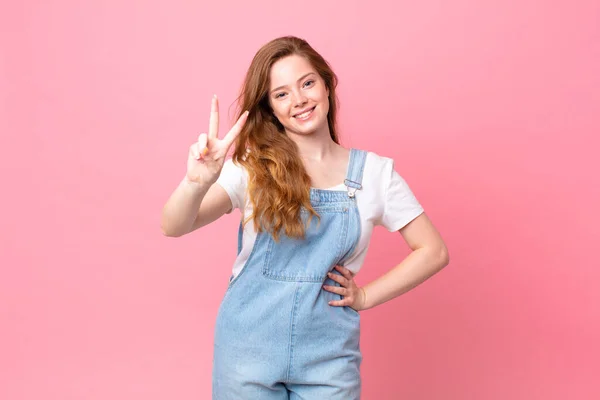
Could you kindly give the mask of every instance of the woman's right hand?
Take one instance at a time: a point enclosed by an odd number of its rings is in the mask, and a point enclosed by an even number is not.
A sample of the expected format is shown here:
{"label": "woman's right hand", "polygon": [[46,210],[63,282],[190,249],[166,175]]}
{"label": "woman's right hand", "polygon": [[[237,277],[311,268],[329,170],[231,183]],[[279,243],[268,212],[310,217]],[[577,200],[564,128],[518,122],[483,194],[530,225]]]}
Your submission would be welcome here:
{"label": "woman's right hand", "polygon": [[229,149],[241,131],[247,119],[249,112],[245,111],[223,139],[218,138],[219,121],[218,100],[215,94],[212,101],[208,135],[205,133],[199,134],[198,141],[190,146],[188,155],[186,179],[191,182],[203,184],[207,183],[211,185],[216,182],[221,172],[227,154]]}

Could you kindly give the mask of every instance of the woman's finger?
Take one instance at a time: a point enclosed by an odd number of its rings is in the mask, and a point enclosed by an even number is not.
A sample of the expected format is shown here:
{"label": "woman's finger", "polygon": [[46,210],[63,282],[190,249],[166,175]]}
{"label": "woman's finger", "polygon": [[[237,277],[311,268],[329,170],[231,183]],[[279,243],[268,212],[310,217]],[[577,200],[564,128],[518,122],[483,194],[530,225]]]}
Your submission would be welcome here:
{"label": "woman's finger", "polygon": [[198,147],[197,142],[190,146],[190,151],[193,158],[197,160],[200,158],[199,155]]}
{"label": "woman's finger", "polygon": [[346,286],[348,282],[346,278],[340,275],[332,273],[333,272],[328,272],[328,274],[327,274],[329,278],[343,285],[344,286]]}
{"label": "woman's finger", "polygon": [[219,123],[218,99],[215,94],[212,99],[211,110],[209,122],[209,131],[208,135],[210,139],[215,139],[218,137]]}
{"label": "woman's finger", "polygon": [[201,133],[198,138],[197,147],[198,154],[201,156],[205,155],[208,149],[207,148],[208,138],[206,134],[207,133]]}
{"label": "woman's finger", "polygon": [[232,144],[240,133],[243,127],[247,120],[250,111],[245,111],[240,117],[231,129],[223,139],[226,144],[227,148]]}
{"label": "woman's finger", "polygon": [[346,279],[351,280],[353,279],[353,275],[350,270],[342,266],[339,266],[339,265],[335,267]]}
{"label": "woman's finger", "polygon": [[352,302],[350,300],[346,300],[349,298],[344,298],[343,300],[331,301],[328,302],[329,305],[334,306],[351,306]]}
{"label": "woman's finger", "polygon": [[343,287],[333,286],[327,285],[323,285],[323,289],[324,289],[330,292],[342,295],[346,297],[347,294],[349,290]]}

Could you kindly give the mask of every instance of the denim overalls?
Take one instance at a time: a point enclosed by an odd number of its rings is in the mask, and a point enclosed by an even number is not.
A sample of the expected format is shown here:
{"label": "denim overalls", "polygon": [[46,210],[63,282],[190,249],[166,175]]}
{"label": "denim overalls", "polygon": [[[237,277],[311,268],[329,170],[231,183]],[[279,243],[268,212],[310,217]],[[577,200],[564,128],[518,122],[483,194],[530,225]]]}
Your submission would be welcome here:
{"label": "denim overalls", "polygon": [[[341,286],[326,276],[328,272],[339,273],[334,267],[342,264],[353,252],[359,239],[361,227],[355,194],[361,187],[366,151],[351,149],[346,179],[347,192],[310,188],[310,201],[321,220],[313,217],[304,239],[294,239],[282,234],[277,244],[267,231],[258,234],[252,251],[244,267],[235,279],[231,280],[219,309],[215,327],[212,390],[213,400],[262,399],[347,400],[359,399],[361,386],[360,367],[362,356],[359,348],[360,314],[348,306],[329,306],[328,301],[341,300],[343,296],[324,290],[321,285]],[[301,213],[303,221],[307,222],[308,212],[302,208]],[[241,248],[241,224],[238,239],[238,255]]]}

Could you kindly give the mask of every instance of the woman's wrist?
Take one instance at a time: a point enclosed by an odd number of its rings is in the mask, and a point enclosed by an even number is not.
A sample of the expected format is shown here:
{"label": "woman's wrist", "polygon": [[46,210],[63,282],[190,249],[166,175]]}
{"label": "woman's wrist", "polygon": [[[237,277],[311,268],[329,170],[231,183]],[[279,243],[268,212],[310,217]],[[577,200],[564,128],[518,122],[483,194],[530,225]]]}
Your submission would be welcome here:
{"label": "woman's wrist", "polygon": [[362,303],[362,310],[364,310],[368,309],[367,304],[367,297],[366,290],[363,288],[365,287],[361,287],[359,288],[362,293],[363,300]]}

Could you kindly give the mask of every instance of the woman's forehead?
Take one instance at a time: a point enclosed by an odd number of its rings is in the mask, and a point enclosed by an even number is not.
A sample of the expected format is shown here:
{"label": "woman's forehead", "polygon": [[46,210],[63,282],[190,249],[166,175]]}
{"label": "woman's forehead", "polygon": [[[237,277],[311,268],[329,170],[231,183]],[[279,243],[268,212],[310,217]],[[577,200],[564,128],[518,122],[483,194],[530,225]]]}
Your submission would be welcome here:
{"label": "woman's forehead", "polygon": [[274,63],[270,72],[270,85],[272,89],[283,85],[290,85],[296,83],[297,80],[310,73],[316,73],[310,62],[303,57],[295,55],[293,55],[281,59]]}

